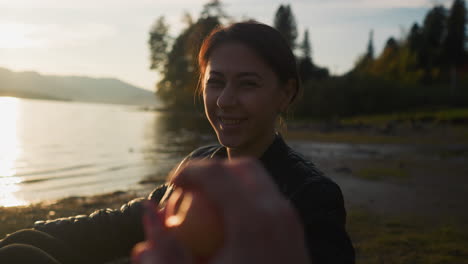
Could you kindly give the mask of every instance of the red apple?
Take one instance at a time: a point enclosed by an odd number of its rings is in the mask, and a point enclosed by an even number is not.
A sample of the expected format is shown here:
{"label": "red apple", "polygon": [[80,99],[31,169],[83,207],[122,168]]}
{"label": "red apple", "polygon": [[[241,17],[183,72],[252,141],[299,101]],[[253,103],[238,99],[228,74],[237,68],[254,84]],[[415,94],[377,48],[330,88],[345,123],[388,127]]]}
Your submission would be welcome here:
{"label": "red apple", "polygon": [[189,249],[195,257],[205,259],[210,257],[223,245],[223,232],[222,219],[219,213],[213,205],[201,192],[187,191],[178,188],[172,194],[167,203],[165,213],[165,225],[185,247]]}

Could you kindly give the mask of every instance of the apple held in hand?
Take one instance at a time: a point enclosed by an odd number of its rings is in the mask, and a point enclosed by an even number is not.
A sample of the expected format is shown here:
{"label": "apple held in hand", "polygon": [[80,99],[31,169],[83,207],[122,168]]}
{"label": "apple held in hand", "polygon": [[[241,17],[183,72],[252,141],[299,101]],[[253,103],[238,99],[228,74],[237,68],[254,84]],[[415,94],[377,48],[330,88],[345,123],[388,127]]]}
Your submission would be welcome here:
{"label": "apple held in hand", "polygon": [[187,191],[177,188],[170,197],[166,206],[164,223],[168,230],[174,234],[177,239],[181,242],[184,247],[190,250],[195,257],[204,258],[209,258],[223,245],[223,230],[222,219],[219,213],[211,202],[199,192]]}

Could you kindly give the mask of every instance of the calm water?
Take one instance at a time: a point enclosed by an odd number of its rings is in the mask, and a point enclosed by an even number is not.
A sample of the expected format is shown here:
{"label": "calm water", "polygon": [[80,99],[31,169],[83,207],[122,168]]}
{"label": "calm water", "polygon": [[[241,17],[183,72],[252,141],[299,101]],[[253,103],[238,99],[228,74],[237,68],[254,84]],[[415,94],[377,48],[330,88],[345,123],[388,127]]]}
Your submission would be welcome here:
{"label": "calm water", "polygon": [[138,184],[143,180],[149,178],[164,179],[168,171],[188,153],[196,147],[214,141],[206,121],[195,115],[191,117],[157,112],[147,112],[127,106],[74,103],[0,97],[0,206],[12,206],[47,200],[52,200],[72,196],[90,195],[121,190],[136,190],[149,189],[153,186]]}

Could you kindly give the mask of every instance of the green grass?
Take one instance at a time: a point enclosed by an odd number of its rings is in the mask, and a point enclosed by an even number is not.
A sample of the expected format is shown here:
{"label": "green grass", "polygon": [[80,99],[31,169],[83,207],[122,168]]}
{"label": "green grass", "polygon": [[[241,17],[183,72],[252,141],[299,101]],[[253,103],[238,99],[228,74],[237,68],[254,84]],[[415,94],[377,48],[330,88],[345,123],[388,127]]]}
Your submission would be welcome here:
{"label": "green grass", "polygon": [[383,217],[361,209],[354,209],[349,211],[348,218],[348,231],[356,248],[357,262],[363,264],[378,263],[411,264],[434,264],[455,263],[459,264],[468,263],[468,233],[466,229],[454,224],[429,224],[423,219],[410,218],[401,217],[397,218]]}
{"label": "green grass", "polygon": [[[315,120],[296,120],[290,122],[291,127],[281,132],[286,139],[295,140],[308,140],[322,142],[337,142],[363,144],[369,143],[384,144],[423,144],[434,145],[457,144],[468,144],[468,125],[455,125],[448,120],[461,120],[468,123],[468,109],[454,109],[430,113],[432,116],[430,122],[415,126],[411,123],[410,113],[404,118],[402,113],[398,118],[398,114],[388,115],[362,116],[341,120],[343,127],[332,125],[329,130],[323,128],[327,126]],[[391,133],[385,132],[391,120],[400,120],[395,126],[391,126]],[[420,118],[427,114],[420,112],[419,114],[415,111],[414,115]],[[362,128],[350,126],[359,124],[364,126]],[[445,122],[444,125],[437,125],[442,123],[436,122]]]}
{"label": "green grass", "polygon": [[434,111],[415,111],[395,113],[390,114],[372,115],[357,116],[340,120],[341,124],[346,125],[358,125],[356,124],[379,126],[384,125],[391,121],[407,122],[412,120],[417,121],[424,121],[436,123],[449,122],[460,120],[468,120],[468,108],[460,108],[458,109],[450,109]]}
{"label": "green grass", "polygon": [[383,143],[392,144],[398,144],[415,143],[415,140],[411,138],[399,137],[373,134],[364,132],[351,132],[345,131],[341,132],[329,132],[323,133],[318,131],[308,130],[289,130],[283,133],[285,138],[291,140],[309,140],[317,142],[335,142],[363,144],[372,143],[379,144]]}
{"label": "green grass", "polygon": [[353,172],[353,175],[360,178],[369,180],[373,180],[394,179],[401,180],[409,178],[409,174],[406,170],[402,168],[386,167],[365,167],[367,168],[363,168],[356,170],[358,171]]}

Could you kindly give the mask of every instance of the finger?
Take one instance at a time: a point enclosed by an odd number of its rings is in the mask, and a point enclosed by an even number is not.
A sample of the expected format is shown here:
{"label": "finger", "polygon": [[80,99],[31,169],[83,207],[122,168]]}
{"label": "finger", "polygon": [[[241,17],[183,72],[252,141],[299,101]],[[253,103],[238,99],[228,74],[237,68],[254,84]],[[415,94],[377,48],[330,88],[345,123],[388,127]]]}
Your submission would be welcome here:
{"label": "finger", "polygon": [[141,263],[141,256],[148,246],[146,242],[140,242],[134,246],[131,253],[132,259],[132,264],[137,264]]}
{"label": "finger", "polygon": [[159,238],[160,239],[165,236],[164,227],[161,216],[157,214],[156,203],[149,200],[144,203],[143,228],[144,226],[145,237],[148,242],[153,243]]}
{"label": "finger", "polygon": [[132,264],[143,264],[147,263],[158,264],[158,258],[154,253],[152,246],[147,242],[141,242],[137,244],[136,244],[132,250]]}
{"label": "finger", "polygon": [[142,245],[135,249],[135,258],[137,259],[142,263],[151,263],[155,264],[159,263],[170,264],[185,264],[190,263],[190,256],[187,250],[175,239],[171,233],[167,231],[162,220],[164,212],[158,212],[156,209],[156,204],[152,201],[148,201],[144,204],[145,212],[143,222],[146,240]]}

